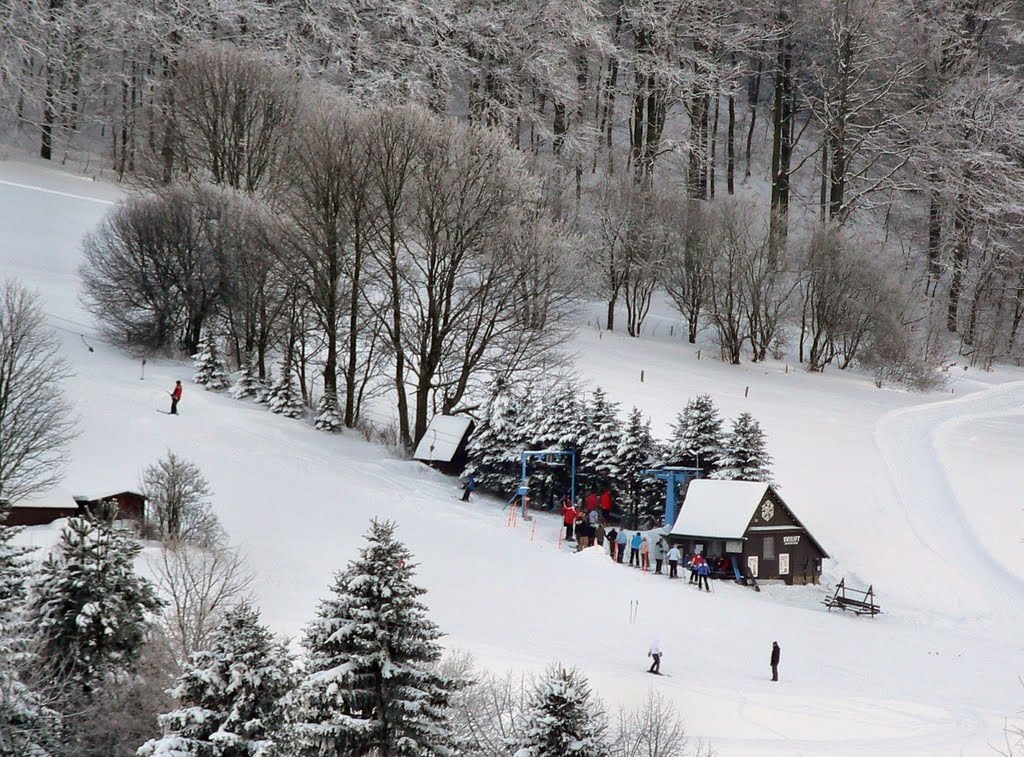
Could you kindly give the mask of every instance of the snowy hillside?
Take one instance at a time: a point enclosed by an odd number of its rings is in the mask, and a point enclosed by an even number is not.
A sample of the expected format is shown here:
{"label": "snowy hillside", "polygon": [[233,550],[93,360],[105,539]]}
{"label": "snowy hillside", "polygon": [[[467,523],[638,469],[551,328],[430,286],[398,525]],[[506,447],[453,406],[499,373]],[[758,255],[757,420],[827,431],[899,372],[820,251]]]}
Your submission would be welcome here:
{"label": "snowy hillside", "polygon": [[[265,618],[277,632],[295,636],[309,619],[336,569],[352,558],[370,517],[392,518],[418,560],[429,606],[450,647],[469,649],[487,667],[537,669],[554,660],[581,667],[605,701],[637,703],[654,684],[675,700],[692,735],[711,742],[721,755],[986,754],[1001,741],[1004,722],[1024,705],[1024,644],[1024,514],[1015,495],[1024,485],[1024,372],[958,373],[941,393],[928,396],[877,388],[867,379],[835,373],[812,375],[782,363],[729,367],[664,333],[638,340],[582,326],[574,344],[581,374],[626,407],[635,404],[652,417],[661,436],[688,397],[708,391],[728,418],[749,409],[766,429],[782,496],[833,557],[825,566],[826,580],[875,585],[884,614],[872,620],[827,613],[820,603],[827,588],[770,586],[760,593],[718,581],[711,595],[612,563],[594,549],[579,555],[558,548],[559,519],[548,515],[510,529],[497,501],[459,502],[457,483],[415,463],[399,460],[351,433],[332,436],[191,384],[191,366],[151,360],[140,380],[140,364],[98,341],[77,299],[78,241],[120,195],[116,188],[27,164],[0,163],[0,273],[17,275],[42,292],[50,324],[59,330],[77,376],[70,388],[85,431],[76,441],[64,487],[75,490],[136,486],[142,468],[170,449],[197,462],[212,484],[219,518],[258,574],[257,594]],[[646,647],[655,636],[663,642],[665,679],[644,675]],[[176,378],[186,385],[179,418],[160,413]],[[773,639],[782,646],[781,683],[770,682],[768,659]],[[53,530],[42,529],[25,537],[45,542]],[[638,602],[638,618],[630,623],[630,602]]]}

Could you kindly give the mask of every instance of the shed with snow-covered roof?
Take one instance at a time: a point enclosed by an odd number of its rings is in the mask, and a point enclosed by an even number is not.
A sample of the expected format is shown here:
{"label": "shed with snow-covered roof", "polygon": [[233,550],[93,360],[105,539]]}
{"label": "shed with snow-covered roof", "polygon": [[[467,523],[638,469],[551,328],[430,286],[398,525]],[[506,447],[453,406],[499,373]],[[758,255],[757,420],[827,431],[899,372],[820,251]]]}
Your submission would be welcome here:
{"label": "shed with snow-covered roof", "polygon": [[700,552],[715,567],[728,564],[737,577],[749,575],[759,579],[780,579],[789,584],[817,583],[823,561],[829,556],[769,483],[760,482],[730,481],[699,479],[690,482],[678,517],[666,539],[677,544],[687,556]]}
{"label": "shed with snow-covered roof", "polygon": [[10,526],[31,526],[48,524],[58,519],[76,516],[79,511],[78,505],[71,493],[57,486],[45,492],[8,503],[9,507],[6,524]]}
{"label": "shed with snow-covered roof", "polygon": [[469,417],[463,416],[435,415],[431,420],[413,455],[414,459],[425,463],[450,475],[459,475],[468,463],[467,449],[468,439],[473,429],[473,422]]}

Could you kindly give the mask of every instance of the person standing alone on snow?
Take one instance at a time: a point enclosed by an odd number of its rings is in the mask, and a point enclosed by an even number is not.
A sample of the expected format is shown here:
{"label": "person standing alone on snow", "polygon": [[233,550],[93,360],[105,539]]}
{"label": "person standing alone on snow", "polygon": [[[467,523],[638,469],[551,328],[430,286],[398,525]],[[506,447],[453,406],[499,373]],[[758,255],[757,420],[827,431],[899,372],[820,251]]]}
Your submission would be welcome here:
{"label": "person standing alone on snow", "polygon": [[173,391],[170,393],[171,399],[171,405],[170,414],[177,414],[177,405],[181,398],[183,389],[180,379],[178,380]]}
{"label": "person standing alone on snow", "polygon": [[464,485],[464,492],[462,497],[462,501],[467,502],[470,500],[470,496],[476,487],[476,483],[475,476],[471,474],[468,478]]}
{"label": "person standing alone on snow", "polygon": [[652,642],[649,652],[649,657],[654,659],[648,672],[658,674],[660,674],[660,661],[662,654],[659,639]]}
{"label": "person standing alone on snow", "polygon": [[773,641],[771,657],[772,681],[778,681],[778,667],[780,660],[780,656],[781,650],[777,641]]}

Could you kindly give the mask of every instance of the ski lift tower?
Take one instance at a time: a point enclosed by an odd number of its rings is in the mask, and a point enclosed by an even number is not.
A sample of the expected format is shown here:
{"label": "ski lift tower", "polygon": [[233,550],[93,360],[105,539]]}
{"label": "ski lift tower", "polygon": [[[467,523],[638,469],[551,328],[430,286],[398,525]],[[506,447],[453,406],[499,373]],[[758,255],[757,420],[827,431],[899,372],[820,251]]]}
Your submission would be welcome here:
{"label": "ski lift tower", "polygon": [[701,477],[702,469],[695,467],[671,466],[645,470],[644,474],[666,482],[667,486],[666,493],[665,519],[664,526],[673,527],[676,518],[679,489],[685,486],[690,480]]}
{"label": "ski lift tower", "polygon": [[535,458],[540,458],[543,462],[550,463],[561,462],[568,457],[570,463],[571,483],[570,499],[575,505],[576,499],[576,452],[556,449],[525,451],[522,454],[522,479],[518,492],[519,496],[526,496],[529,490],[527,473],[528,461]]}

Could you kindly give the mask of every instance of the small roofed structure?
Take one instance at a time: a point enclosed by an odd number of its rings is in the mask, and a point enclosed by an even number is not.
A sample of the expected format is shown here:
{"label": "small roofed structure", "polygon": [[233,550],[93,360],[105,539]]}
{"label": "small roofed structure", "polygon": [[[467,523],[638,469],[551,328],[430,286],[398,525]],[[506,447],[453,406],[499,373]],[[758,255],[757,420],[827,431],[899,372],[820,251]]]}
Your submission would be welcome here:
{"label": "small roofed structure", "polygon": [[748,574],[756,579],[767,580],[777,579],[789,584],[817,583],[822,570],[822,560],[829,556],[769,483],[751,482],[698,479],[690,482],[680,513],[666,539],[676,544],[688,555],[699,552],[707,557],[726,557],[737,578]]}
{"label": "small roofed structure", "polygon": [[473,429],[473,420],[465,416],[435,415],[431,420],[413,455],[414,459],[425,463],[450,475],[459,475],[468,463],[467,447],[469,437]]}
{"label": "small roofed structure", "polygon": [[115,491],[108,493],[97,492],[86,495],[73,495],[66,490],[58,487],[39,495],[27,498],[11,503],[6,523],[11,526],[32,526],[49,524],[58,519],[78,516],[98,507],[100,503],[112,500],[117,503],[116,521],[131,521],[141,525],[145,517],[145,495],[131,490]]}
{"label": "small roofed structure", "polygon": [[141,525],[145,518],[145,509],[146,497],[141,493],[129,490],[111,492],[92,492],[82,495],[76,495],[74,498],[81,511],[98,507],[102,502],[115,501],[117,505],[116,521],[133,521]]}
{"label": "small roofed structure", "polygon": [[10,503],[10,509],[6,521],[7,526],[28,526],[45,525],[62,518],[74,517],[79,514],[79,507],[74,497],[66,490],[59,488],[53,488],[43,493]]}

